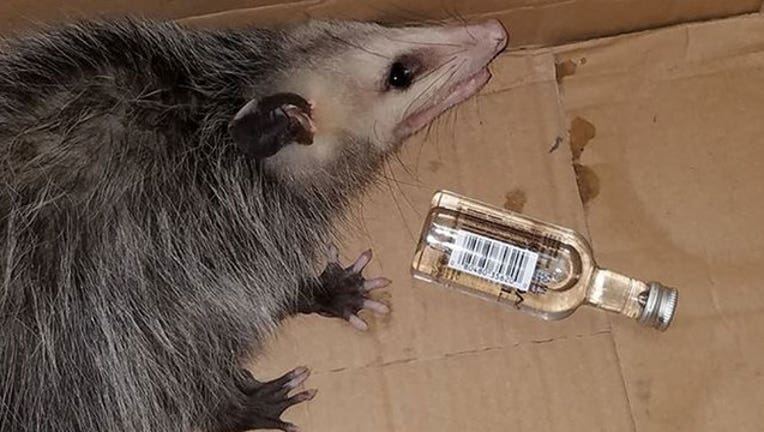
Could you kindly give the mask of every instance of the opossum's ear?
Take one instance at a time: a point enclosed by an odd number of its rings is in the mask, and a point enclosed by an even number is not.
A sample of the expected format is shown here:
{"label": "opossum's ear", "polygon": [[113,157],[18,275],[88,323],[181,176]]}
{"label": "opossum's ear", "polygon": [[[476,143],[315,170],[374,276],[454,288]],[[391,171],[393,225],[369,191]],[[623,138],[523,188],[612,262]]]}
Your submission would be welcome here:
{"label": "opossum's ear", "polygon": [[253,159],[264,159],[274,155],[284,146],[294,143],[306,145],[312,144],[316,128],[311,118],[314,105],[298,95],[289,93],[281,93],[250,101],[240,109],[229,124],[229,131],[235,143],[246,157]]}

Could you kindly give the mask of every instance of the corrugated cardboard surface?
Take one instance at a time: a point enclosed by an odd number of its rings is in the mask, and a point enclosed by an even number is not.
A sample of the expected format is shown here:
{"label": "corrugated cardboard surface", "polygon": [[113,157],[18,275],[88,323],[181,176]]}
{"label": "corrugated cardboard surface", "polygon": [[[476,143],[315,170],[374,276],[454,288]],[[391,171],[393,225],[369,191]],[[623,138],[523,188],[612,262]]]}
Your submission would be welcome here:
{"label": "corrugated cardboard surface", "polygon": [[580,161],[599,179],[600,194],[590,201],[587,211],[588,229],[601,261],[639,276],[659,278],[682,288],[679,313],[675,329],[657,338],[623,321],[612,320],[612,331],[636,428],[641,431],[678,430],[720,430],[751,431],[764,429],[764,366],[764,295],[761,276],[764,265],[764,123],[760,122],[764,103],[764,18],[752,17],[686,26],[559,50],[559,60],[587,61],[563,81],[563,99],[568,117],[581,117],[596,127],[596,133],[586,146]]}
{"label": "corrugated cardboard surface", "polygon": [[[366,199],[361,235],[350,240],[344,249],[346,261],[369,245],[377,252],[367,275],[387,275],[395,284],[381,296],[393,306],[393,315],[382,319],[370,315],[371,331],[362,334],[337,321],[305,316],[290,321],[262,359],[252,366],[260,378],[270,378],[302,363],[315,370],[308,384],[321,390],[315,401],[288,411],[286,416],[310,432],[369,431],[760,431],[764,422],[764,370],[762,265],[764,258],[764,123],[760,122],[764,98],[764,18],[752,16],[680,26],[548,49],[503,54],[494,65],[494,79],[481,94],[440,118],[430,130],[410,140],[384,174],[389,180]],[[432,192],[443,187],[579,230],[591,238],[599,263],[633,276],[660,280],[681,289],[676,323],[666,334],[643,328],[627,319],[585,308],[560,322],[545,322],[506,308],[410,279],[408,267]],[[695,6],[709,17],[722,10],[758,8],[759,2],[660,2],[667,10],[635,7],[636,2],[578,2],[478,2],[474,9],[456,9],[463,15],[490,15],[508,3],[506,16],[519,20],[520,40],[532,43],[565,34],[600,34],[611,22],[561,12],[590,4],[591,17],[628,17],[648,16],[669,22]],[[139,10],[159,16],[174,17],[265,5],[266,1],[222,0],[216,3],[70,2],[71,12]],[[0,21],[17,25],[27,13],[47,19],[60,13],[45,2],[7,0],[0,4]],[[195,21],[205,25],[242,23],[259,17],[282,16],[292,5],[266,5],[264,9],[227,12]],[[294,2],[294,7],[310,10],[351,5],[340,1]],[[539,19],[552,30],[535,32],[530,13],[537,10],[553,11]],[[348,13],[364,14],[375,9],[358,1]]]}
{"label": "corrugated cardboard surface", "polygon": [[[764,124],[760,121],[764,97],[764,18],[751,17],[683,26],[528,53],[503,54],[494,67],[495,78],[482,94],[439,120],[430,132],[409,142],[401,158],[405,171],[397,162],[386,175],[399,180],[368,199],[364,221],[367,235],[350,243],[348,256],[370,243],[378,253],[370,274],[385,274],[395,279],[389,297],[395,313],[386,320],[372,320],[372,332],[362,335],[339,323],[310,317],[292,321],[265,361],[255,368],[268,377],[300,362],[316,368],[310,385],[321,388],[318,399],[287,414],[310,431],[656,431],[760,431],[764,422],[764,337],[764,298],[761,277],[764,254]],[[642,327],[628,319],[584,308],[564,322],[545,322],[431,285],[412,281],[408,274],[409,258],[432,191],[444,187],[579,229],[591,237],[600,264],[646,280],[656,279],[681,289],[678,317],[666,334]],[[564,137],[563,144],[550,152],[558,136]],[[571,143],[577,154],[574,170]]]}
{"label": "corrugated cardboard surface", "polygon": [[200,25],[210,26],[284,22],[314,17],[334,17],[360,19],[375,19],[395,22],[427,19],[495,17],[500,19],[513,30],[513,42],[514,46],[548,45],[689,21],[723,17],[757,11],[761,5],[761,0],[485,0],[462,1],[458,0],[222,0],[215,1],[203,0],[131,0],[1,0],[0,5],[0,33],[25,28],[41,22],[52,22],[79,16],[112,15],[130,13],[165,19],[189,18],[188,21]]}

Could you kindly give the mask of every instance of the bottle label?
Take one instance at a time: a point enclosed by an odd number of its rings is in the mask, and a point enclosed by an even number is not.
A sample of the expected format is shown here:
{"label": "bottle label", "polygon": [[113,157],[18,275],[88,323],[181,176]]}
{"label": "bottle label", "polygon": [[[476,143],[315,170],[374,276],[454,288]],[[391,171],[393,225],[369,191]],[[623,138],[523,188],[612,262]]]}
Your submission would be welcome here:
{"label": "bottle label", "polygon": [[448,266],[454,269],[498,283],[509,286],[520,292],[528,292],[539,256],[537,253],[466,231],[461,230],[457,232],[453,251],[450,256]]}

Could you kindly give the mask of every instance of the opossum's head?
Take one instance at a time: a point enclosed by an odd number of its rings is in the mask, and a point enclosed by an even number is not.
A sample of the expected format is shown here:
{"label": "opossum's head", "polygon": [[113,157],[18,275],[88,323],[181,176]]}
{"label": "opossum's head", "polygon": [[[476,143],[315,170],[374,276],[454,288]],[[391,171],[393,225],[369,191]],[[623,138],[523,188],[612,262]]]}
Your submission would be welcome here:
{"label": "opossum's head", "polygon": [[443,112],[475,94],[491,78],[487,66],[507,44],[507,33],[498,21],[489,21],[482,24],[404,27],[386,27],[371,23],[314,21],[286,30],[284,37],[295,61],[288,60],[272,84],[242,109],[231,124],[231,131],[238,145],[251,157],[262,159],[264,166],[273,172],[291,177],[311,177],[319,171],[334,170],[343,158],[363,159],[364,154],[377,159],[392,151],[406,138],[427,125]]}

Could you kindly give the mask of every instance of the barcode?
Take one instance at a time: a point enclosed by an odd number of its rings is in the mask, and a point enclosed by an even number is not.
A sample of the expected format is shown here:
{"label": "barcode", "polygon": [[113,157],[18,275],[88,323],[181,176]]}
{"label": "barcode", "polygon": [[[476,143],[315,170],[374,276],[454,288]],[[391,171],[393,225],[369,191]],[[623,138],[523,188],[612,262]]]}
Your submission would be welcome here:
{"label": "barcode", "polygon": [[507,285],[521,292],[528,292],[538,259],[538,253],[517,247],[479,235],[464,231],[459,231],[456,236],[455,247],[449,258],[449,267],[502,284]]}

